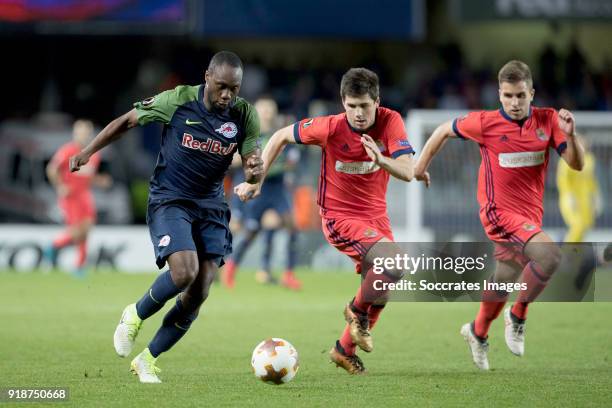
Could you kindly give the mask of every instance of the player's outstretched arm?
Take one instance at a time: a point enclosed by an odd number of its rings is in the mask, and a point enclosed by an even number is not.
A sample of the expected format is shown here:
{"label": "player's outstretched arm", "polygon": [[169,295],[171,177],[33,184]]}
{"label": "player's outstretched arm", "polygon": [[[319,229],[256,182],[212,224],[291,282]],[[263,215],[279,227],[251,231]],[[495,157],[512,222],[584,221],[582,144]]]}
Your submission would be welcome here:
{"label": "player's outstretched arm", "polygon": [[580,171],[584,168],[584,149],[577,136],[575,126],[575,120],[572,113],[564,108],[558,111],[559,123],[559,127],[566,135],[566,141],[567,145],[566,149],[562,152],[561,157],[572,169]]}
{"label": "player's outstretched arm", "polygon": [[430,184],[430,177],[427,171],[428,168],[435,155],[439,152],[449,137],[457,137],[452,128],[452,121],[448,121],[438,126],[427,141],[417,161],[415,168],[415,176],[416,178],[425,182],[428,188]]}
{"label": "player's outstretched arm", "polygon": [[290,143],[294,144],[296,142],[293,135],[293,125],[290,125],[275,132],[266,145],[262,154],[263,166],[263,173],[260,181],[255,184],[251,184],[247,182],[242,183],[234,188],[234,191],[242,201],[246,201],[259,195],[262,185],[271,166],[283,150],[286,145]]}
{"label": "player's outstretched arm", "polygon": [[132,109],[132,110],[110,122],[81,152],[74,156],[70,157],[69,161],[69,165],[71,172],[79,170],[81,166],[85,165],[93,154],[109,144],[119,139],[125,131],[138,125],[138,119],[136,109]]}
{"label": "player's outstretched arm", "polygon": [[393,176],[401,180],[411,182],[414,176],[414,164],[412,155],[408,154],[402,155],[397,158],[393,158],[384,156],[373,139],[368,134],[362,134],[361,141],[363,146],[371,160]]}

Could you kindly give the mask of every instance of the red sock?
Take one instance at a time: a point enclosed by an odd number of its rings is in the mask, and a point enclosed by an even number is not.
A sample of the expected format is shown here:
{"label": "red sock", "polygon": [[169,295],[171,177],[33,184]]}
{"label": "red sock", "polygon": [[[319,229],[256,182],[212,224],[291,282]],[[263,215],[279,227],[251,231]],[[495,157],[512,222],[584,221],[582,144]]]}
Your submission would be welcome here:
{"label": "red sock", "polygon": [[520,291],[516,301],[512,308],[512,313],[520,319],[525,320],[527,316],[528,304],[534,301],[544,289],[546,287],[550,277],[544,274],[540,266],[534,261],[530,261],[523,270],[522,280],[527,286],[526,290],[522,290]]}
{"label": "red sock", "polygon": [[374,304],[369,307],[368,312],[369,327],[371,331],[372,330],[377,322],[381,313],[386,305],[378,305]]}
{"label": "red sock", "polygon": [[66,232],[63,232],[54,239],[52,244],[55,249],[59,249],[69,245],[72,243],[72,238],[70,234],[71,233],[64,231]]}
{"label": "red sock", "polygon": [[79,268],[83,267],[86,261],[87,257],[87,241],[85,240],[78,244],[78,249],[77,247],[78,254],[76,263],[76,267]]}
{"label": "red sock", "polygon": [[480,308],[474,323],[474,334],[482,338],[486,338],[490,327],[493,321],[498,317],[504,306],[507,300],[508,295],[494,291],[486,290],[483,293],[483,300],[480,304]]}
{"label": "red sock", "polygon": [[[353,302],[353,304],[356,308],[365,312],[368,311],[370,306],[377,301],[388,296],[388,290],[376,290],[375,287],[382,287],[382,283],[387,283],[396,282],[397,280],[390,277],[386,274],[374,274],[371,268],[366,272],[366,276],[361,285]],[[381,282],[374,284],[379,279]]]}
{"label": "red sock", "polygon": [[351,339],[349,325],[347,324],[339,341],[340,345],[344,350],[345,355],[353,355],[355,354],[356,346],[352,341]]}

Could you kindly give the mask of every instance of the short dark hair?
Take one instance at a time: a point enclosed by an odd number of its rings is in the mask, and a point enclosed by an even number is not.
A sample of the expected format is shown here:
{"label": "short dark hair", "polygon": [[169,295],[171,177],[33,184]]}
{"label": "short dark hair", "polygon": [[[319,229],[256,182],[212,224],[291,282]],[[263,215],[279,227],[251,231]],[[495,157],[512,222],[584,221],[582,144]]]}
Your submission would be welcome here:
{"label": "short dark hair", "polygon": [[350,68],[343,76],[341,80],[340,93],[343,101],[347,95],[349,96],[358,97],[367,94],[374,100],[378,99],[379,95],[379,80],[378,75],[374,72],[365,68]]}
{"label": "short dark hair", "polygon": [[512,84],[520,82],[525,81],[528,87],[531,88],[533,87],[533,81],[531,72],[529,66],[525,63],[521,61],[517,60],[511,60],[503,66],[500,70],[498,74],[498,81],[500,85],[504,82],[512,83]]}
{"label": "short dark hair", "polygon": [[238,55],[230,51],[220,51],[213,55],[208,66],[208,70],[212,70],[217,67],[225,64],[230,66],[234,68],[238,68],[243,69],[243,65],[241,60]]}

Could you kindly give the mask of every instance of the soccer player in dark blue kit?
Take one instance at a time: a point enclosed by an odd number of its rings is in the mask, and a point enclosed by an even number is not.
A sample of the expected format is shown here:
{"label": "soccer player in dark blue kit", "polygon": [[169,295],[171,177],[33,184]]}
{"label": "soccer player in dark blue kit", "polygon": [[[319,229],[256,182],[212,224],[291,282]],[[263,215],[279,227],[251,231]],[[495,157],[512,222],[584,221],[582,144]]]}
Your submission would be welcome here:
{"label": "soccer player in dark blue kit", "polygon": [[[301,283],[295,275],[293,270],[296,262],[297,252],[297,230],[294,224],[286,176],[296,168],[299,158],[299,152],[296,147],[285,151],[271,167],[266,182],[262,187],[261,195],[256,199],[243,204],[234,194],[232,202],[232,210],[235,215],[234,208],[239,208],[241,213],[241,222],[245,232],[243,240],[237,245],[235,251],[227,261],[222,273],[222,283],[229,288],[233,288],[235,283],[235,275],[243,257],[261,230],[264,229],[264,250],[262,256],[262,269],[255,274],[256,280],[261,283],[273,284],[278,283],[271,273],[270,262],[274,229],[265,229],[264,224],[264,215],[271,211],[277,214],[288,234],[287,247],[287,259],[286,268],[280,281],[281,286],[294,290],[301,290]],[[260,118],[261,143],[263,149],[279,124],[278,106],[270,96],[260,96],[254,105]],[[241,174],[237,173],[234,179],[234,185],[242,184]]]}
{"label": "soccer player in dark blue kit", "polygon": [[98,150],[118,139],[126,129],[152,122],[164,123],[159,156],[150,184],[147,219],[158,267],[162,268],[168,262],[170,270],[160,274],[141,299],[125,308],[114,335],[114,346],[118,355],[125,357],[130,354],[142,322],[162,308],[166,301],[176,297],[176,302],[166,315],[161,326],[147,347],[131,361],[131,369],[143,383],[160,383],[156,361],[158,356],[172,347],[187,331],[197,316],[200,307],[208,295],[210,286],[225,258],[231,251],[232,238],[229,227],[230,212],[223,193],[223,179],[236,150],[240,153],[246,182],[255,183],[260,180],[263,170],[258,144],[259,130],[259,119],[253,106],[237,96],[242,82],[242,62],[236,54],[223,50],[213,56],[205,73],[203,86],[180,86],[134,104],[134,109],[109,123],[86,148],[70,159],[70,170],[77,171]]}

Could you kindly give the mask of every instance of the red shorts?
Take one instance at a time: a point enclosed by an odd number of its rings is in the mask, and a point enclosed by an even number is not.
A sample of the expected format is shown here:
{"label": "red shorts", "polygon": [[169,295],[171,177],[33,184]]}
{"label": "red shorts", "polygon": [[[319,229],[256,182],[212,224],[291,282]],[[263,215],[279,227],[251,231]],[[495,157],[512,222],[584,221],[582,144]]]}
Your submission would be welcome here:
{"label": "red shorts", "polygon": [[488,238],[495,243],[495,256],[497,260],[504,261],[513,261],[521,265],[525,265],[529,260],[523,255],[523,251],[526,244],[532,237],[542,231],[541,226],[541,222],[536,222],[522,215],[499,210],[486,212],[483,208],[480,212],[481,221]]}
{"label": "red shorts", "polygon": [[93,197],[91,193],[86,194],[81,194],[77,196],[69,196],[59,199],[59,206],[63,212],[65,223],[68,225],[73,225],[78,224],[86,220],[90,220],[92,223],[95,222],[96,216],[96,211]]}
{"label": "red shorts", "polygon": [[389,220],[387,216],[369,220],[356,219],[322,218],[322,224],[324,235],[328,242],[337,249],[351,258],[356,265],[356,272],[361,274],[361,261],[371,246],[384,237],[392,241],[394,240]]}

